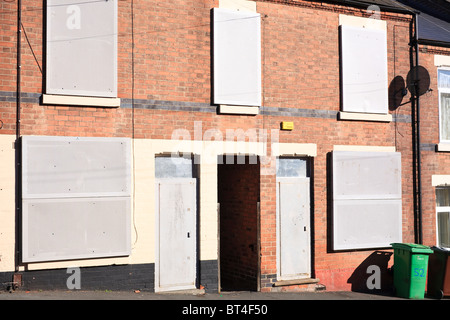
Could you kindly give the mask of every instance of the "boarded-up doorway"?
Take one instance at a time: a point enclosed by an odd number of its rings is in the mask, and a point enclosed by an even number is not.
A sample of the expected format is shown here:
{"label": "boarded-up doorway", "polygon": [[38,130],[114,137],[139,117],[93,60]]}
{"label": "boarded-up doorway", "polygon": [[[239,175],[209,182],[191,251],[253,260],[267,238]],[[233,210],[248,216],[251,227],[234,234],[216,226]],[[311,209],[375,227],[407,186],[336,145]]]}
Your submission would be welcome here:
{"label": "boarded-up doorway", "polygon": [[195,166],[192,158],[164,157],[156,157],[155,162],[156,222],[157,228],[156,239],[155,284],[155,292],[190,289],[196,289],[197,265],[197,182],[195,176]]}
{"label": "boarded-up doorway", "polygon": [[300,158],[279,158],[277,161],[276,195],[277,207],[276,213],[277,219],[277,280],[293,280],[307,278],[311,278],[311,231],[310,180],[308,166],[308,160]]}
{"label": "boarded-up doorway", "polygon": [[223,161],[219,160],[218,171],[218,188],[220,235],[220,283],[222,291],[257,291],[259,280],[259,203],[260,167],[255,157],[240,157],[224,157]]}

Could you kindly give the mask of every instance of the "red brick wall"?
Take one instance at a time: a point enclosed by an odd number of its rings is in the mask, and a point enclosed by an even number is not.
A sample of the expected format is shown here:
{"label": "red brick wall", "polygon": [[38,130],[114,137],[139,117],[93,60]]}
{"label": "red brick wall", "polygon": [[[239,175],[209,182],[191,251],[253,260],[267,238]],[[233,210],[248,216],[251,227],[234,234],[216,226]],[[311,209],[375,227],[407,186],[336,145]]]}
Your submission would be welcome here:
{"label": "red brick wall", "polygon": [[[259,1],[257,5],[258,11],[264,16],[262,25],[263,103],[266,108],[283,108],[315,110],[323,111],[317,116],[283,116],[279,115],[231,116],[205,112],[153,110],[142,108],[103,108],[41,105],[36,101],[22,101],[21,134],[29,135],[121,136],[154,139],[170,139],[174,129],[188,129],[193,137],[194,121],[202,121],[203,132],[216,127],[224,134],[226,129],[278,129],[281,121],[294,121],[295,129],[290,132],[280,132],[279,142],[317,143],[317,156],[314,160],[313,198],[314,206],[314,273],[328,289],[349,289],[351,285],[348,281],[354,270],[372,254],[372,250],[336,253],[330,251],[330,204],[328,200],[327,156],[336,144],[394,146],[402,153],[403,201],[403,241],[414,242],[411,161],[411,124],[407,122],[378,123],[361,121],[338,121],[334,116],[340,109],[338,20],[340,13],[368,16],[365,10],[348,8],[319,2],[297,1],[297,5],[288,5],[281,1]],[[178,102],[211,103],[211,36],[210,9],[218,4],[218,0],[175,0],[171,1],[134,1],[133,31],[130,2],[119,1],[118,48],[118,96],[123,99],[135,98]],[[43,15],[42,2],[23,0],[23,25],[29,41],[22,35],[22,92],[43,94],[43,78],[40,68],[44,70]],[[261,275],[276,275],[275,191],[275,175],[262,175],[260,179],[261,211]],[[16,44],[16,4],[2,1],[0,5],[0,21],[2,29],[0,59],[0,91],[15,92]],[[397,74],[405,77],[409,67],[409,16],[391,13],[382,13],[382,18],[388,21],[388,76],[390,82]],[[0,134],[14,134],[16,102],[10,99],[0,104],[0,119],[5,124]],[[395,116],[410,116],[410,107],[409,103],[392,112]],[[428,242],[431,236],[431,231],[425,236]],[[330,117],[323,117],[324,112],[329,112]],[[134,36],[134,51],[131,42]],[[439,167],[444,171],[444,162]],[[131,73],[134,64],[134,78]]]}
{"label": "red brick wall", "polygon": [[421,154],[422,162],[422,204],[423,226],[423,240],[424,244],[429,246],[436,245],[436,210],[435,187],[432,186],[431,175],[446,175],[450,174],[450,154],[447,152],[436,152],[435,146],[439,143],[439,98],[437,86],[437,68],[434,63],[434,55],[438,54],[450,56],[450,48],[435,47],[429,46],[420,46],[419,64],[427,69],[430,77],[430,87],[432,91],[425,94],[420,97],[420,108],[421,140],[422,150]]}
{"label": "red brick wall", "polygon": [[[357,10],[344,11],[342,7],[328,6],[321,10],[299,7],[263,3],[258,6],[260,12],[268,15],[263,24],[264,40],[263,48],[264,72],[264,100],[269,107],[282,107],[339,111],[339,49],[338,26],[339,13],[365,15]],[[350,290],[353,285],[349,279],[355,282],[365,282],[365,278],[357,279],[351,276],[357,267],[370,261],[371,250],[348,252],[333,252],[329,249],[331,244],[330,227],[330,204],[327,200],[328,191],[327,180],[327,154],[333,150],[333,145],[361,145],[394,146],[402,153],[403,201],[403,241],[414,242],[413,223],[413,213],[411,152],[411,123],[383,123],[340,121],[335,119],[286,117],[267,117],[264,123],[266,128],[276,128],[281,121],[293,121],[295,129],[291,132],[281,131],[279,138],[280,142],[316,143],[318,148],[313,167],[314,213],[314,251],[313,276],[318,278],[331,290]],[[261,176],[261,238],[262,248],[261,265],[261,274],[276,274],[276,244],[275,231],[276,223],[275,176]],[[409,20],[394,14],[390,14],[385,17],[388,21],[388,67],[389,82],[397,75],[405,75],[410,68],[409,59]],[[410,104],[396,110],[393,115],[410,115]],[[273,290],[269,286],[261,290]]]}

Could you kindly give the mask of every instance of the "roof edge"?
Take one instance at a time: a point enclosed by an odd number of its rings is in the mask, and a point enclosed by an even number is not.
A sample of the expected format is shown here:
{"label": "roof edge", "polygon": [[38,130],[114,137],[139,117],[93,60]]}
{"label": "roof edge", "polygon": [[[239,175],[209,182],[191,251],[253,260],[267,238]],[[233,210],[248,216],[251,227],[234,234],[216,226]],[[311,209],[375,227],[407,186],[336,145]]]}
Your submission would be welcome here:
{"label": "roof edge", "polygon": [[450,42],[441,41],[437,40],[423,39],[419,39],[418,42],[419,44],[424,45],[428,45],[440,47],[446,47],[450,48]]}
{"label": "roof edge", "polygon": [[377,4],[373,2],[368,1],[350,0],[327,0],[323,1],[315,0],[309,0],[307,1],[314,2],[324,2],[336,4],[345,5],[351,6],[359,8],[367,8],[371,5],[377,5],[381,10],[389,12],[406,14],[415,15],[420,14],[420,12],[412,8],[411,9],[407,8],[396,7],[390,6],[383,4]]}

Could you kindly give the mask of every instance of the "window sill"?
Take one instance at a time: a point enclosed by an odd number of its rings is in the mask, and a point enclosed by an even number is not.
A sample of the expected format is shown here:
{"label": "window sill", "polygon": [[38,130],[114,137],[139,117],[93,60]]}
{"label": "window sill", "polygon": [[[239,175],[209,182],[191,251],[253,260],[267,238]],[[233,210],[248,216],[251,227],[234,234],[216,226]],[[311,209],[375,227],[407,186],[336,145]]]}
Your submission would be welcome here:
{"label": "window sill", "polygon": [[259,107],[255,106],[244,106],[224,105],[219,105],[219,108],[218,113],[221,114],[227,114],[248,115],[258,115],[259,113]]}
{"label": "window sill", "polygon": [[392,115],[388,114],[382,114],[366,113],[346,112],[340,111],[338,114],[338,119],[341,120],[351,120],[362,121],[383,122],[391,122],[392,120]]}
{"label": "window sill", "polygon": [[288,280],[283,280],[277,281],[272,285],[276,287],[282,286],[297,285],[308,284],[312,284],[317,283],[321,280],[318,279],[310,278],[306,278],[302,279]]}
{"label": "window sill", "polygon": [[364,152],[396,152],[396,147],[394,146],[376,146],[356,145],[334,145],[333,147],[333,151],[343,151]]}
{"label": "window sill", "polygon": [[253,116],[259,114],[259,107],[243,106],[234,106],[222,104],[220,105],[219,106],[219,114],[239,114]]}
{"label": "window sill", "polygon": [[120,98],[91,97],[74,96],[54,95],[44,94],[42,98],[42,103],[46,105],[70,105],[90,107],[102,107],[115,108],[120,107]]}
{"label": "window sill", "polygon": [[450,143],[440,143],[436,145],[436,151],[439,152],[450,152]]}
{"label": "window sill", "polygon": [[433,187],[440,186],[449,186],[450,184],[450,175],[432,175],[432,185]]}

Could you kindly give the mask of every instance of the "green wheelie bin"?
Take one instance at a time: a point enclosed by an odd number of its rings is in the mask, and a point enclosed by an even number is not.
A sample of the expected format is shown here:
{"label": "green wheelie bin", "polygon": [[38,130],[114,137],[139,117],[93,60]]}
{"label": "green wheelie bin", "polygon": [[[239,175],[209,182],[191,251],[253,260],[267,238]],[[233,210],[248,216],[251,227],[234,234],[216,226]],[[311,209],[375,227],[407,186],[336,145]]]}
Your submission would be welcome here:
{"label": "green wheelie bin", "polygon": [[393,270],[394,288],[396,296],[411,299],[424,299],[425,291],[427,276],[427,271],[429,255],[434,252],[427,246],[418,244],[404,243],[390,243],[394,250],[394,261]]}

